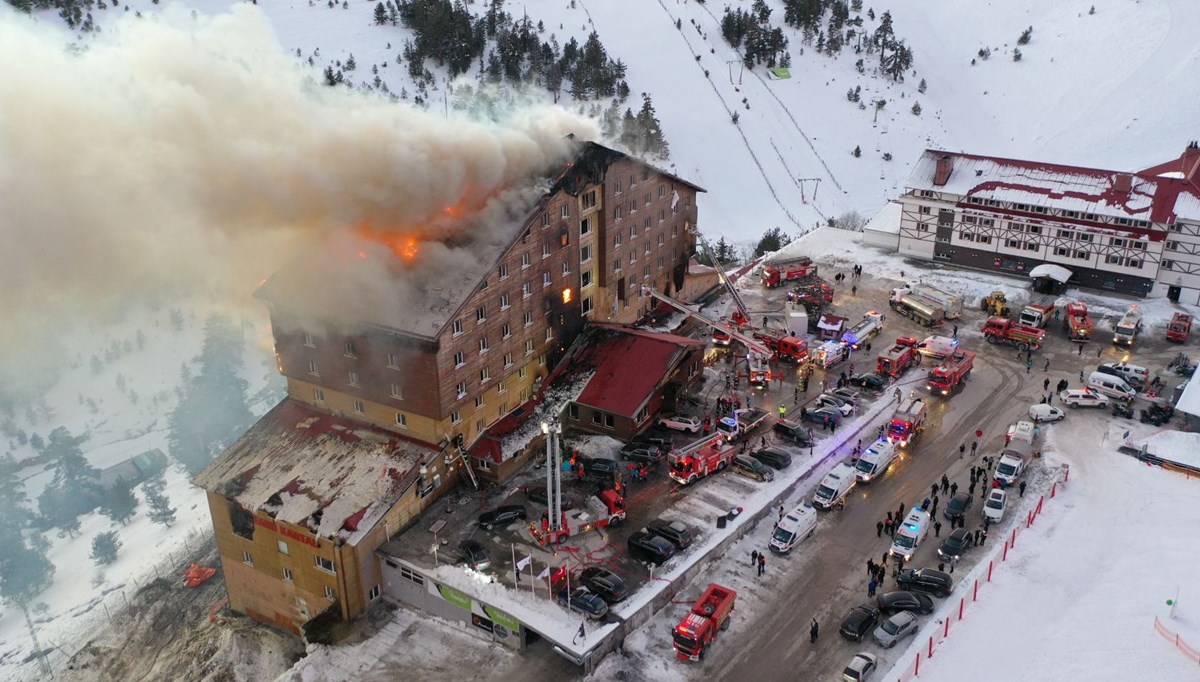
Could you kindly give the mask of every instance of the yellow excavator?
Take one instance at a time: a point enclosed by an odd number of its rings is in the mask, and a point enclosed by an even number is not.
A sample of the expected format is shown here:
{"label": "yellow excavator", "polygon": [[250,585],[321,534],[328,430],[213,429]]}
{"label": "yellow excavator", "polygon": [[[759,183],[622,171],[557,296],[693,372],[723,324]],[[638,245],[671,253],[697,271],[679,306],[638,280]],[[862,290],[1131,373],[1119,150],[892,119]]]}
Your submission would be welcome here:
{"label": "yellow excavator", "polygon": [[981,299],[980,309],[985,312],[990,316],[1009,317],[1010,310],[1007,304],[1006,294],[1002,291],[995,291]]}

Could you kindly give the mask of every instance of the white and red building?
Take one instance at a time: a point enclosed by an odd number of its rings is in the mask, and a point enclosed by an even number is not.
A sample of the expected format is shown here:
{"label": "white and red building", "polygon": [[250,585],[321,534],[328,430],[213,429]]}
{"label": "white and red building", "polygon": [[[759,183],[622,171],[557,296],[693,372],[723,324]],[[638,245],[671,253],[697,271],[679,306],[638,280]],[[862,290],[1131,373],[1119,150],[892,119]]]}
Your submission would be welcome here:
{"label": "white and red building", "polygon": [[1140,296],[1161,296],[1191,304],[1200,303],[1200,147],[1193,141],[1178,159],[1134,172],[1104,170],[927,149],[910,174],[901,203],[899,251],[903,255],[979,269],[1025,274],[1042,264],[1056,264],[1071,271],[1070,285]]}

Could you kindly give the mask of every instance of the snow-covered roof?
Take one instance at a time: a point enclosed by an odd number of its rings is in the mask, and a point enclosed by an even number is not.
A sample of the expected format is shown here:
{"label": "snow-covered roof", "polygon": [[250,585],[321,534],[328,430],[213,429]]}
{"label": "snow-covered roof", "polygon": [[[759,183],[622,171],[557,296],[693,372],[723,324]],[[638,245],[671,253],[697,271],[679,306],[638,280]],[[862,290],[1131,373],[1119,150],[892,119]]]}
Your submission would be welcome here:
{"label": "snow-covered roof", "polygon": [[[1166,223],[1178,220],[1200,221],[1200,188],[1184,178],[1173,178],[1147,172],[1124,172],[933,150],[926,150],[914,167],[906,184],[909,190],[927,190],[956,194],[968,201],[972,198],[1024,204],[1028,206],[1075,211],[1082,214]],[[949,157],[952,168],[943,185],[934,184],[940,157]]]}
{"label": "snow-covered roof", "polygon": [[1070,279],[1072,275],[1072,271],[1060,265],[1049,263],[1045,263],[1035,267],[1029,271],[1030,278],[1049,278],[1061,283],[1067,283]]}
{"label": "snow-covered roof", "polygon": [[435,448],[378,428],[339,418],[289,398],[278,404],[193,480],[197,486],[235,500],[248,510],[266,512],[278,520],[308,528],[320,537],[344,539],[352,544],[371,527],[418,478],[420,465],[438,452]]}
{"label": "snow-covered roof", "polygon": [[902,205],[898,202],[893,201],[886,204],[863,226],[863,231],[878,232],[892,234],[898,234],[900,230],[900,223],[902,212]]}
{"label": "snow-covered roof", "polygon": [[1200,417],[1200,382],[1197,381],[1196,372],[1194,371],[1183,391],[1177,404],[1176,409],[1194,416]]}

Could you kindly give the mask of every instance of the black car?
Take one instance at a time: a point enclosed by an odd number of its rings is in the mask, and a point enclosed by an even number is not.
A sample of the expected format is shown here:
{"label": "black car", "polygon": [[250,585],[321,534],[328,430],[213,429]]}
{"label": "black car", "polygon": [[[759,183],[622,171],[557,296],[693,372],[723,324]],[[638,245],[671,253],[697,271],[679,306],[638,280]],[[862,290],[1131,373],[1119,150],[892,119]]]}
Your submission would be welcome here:
{"label": "black car", "polygon": [[896,578],[897,585],[904,590],[922,592],[943,598],[949,596],[953,589],[953,580],[947,573],[929,568],[919,569],[901,569]]}
{"label": "black car", "polygon": [[957,562],[962,555],[971,545],[971,532],[964,528],[958,528],[951,533],[943,542],[937,551],[939,558],[946,561],[952,562]]}
{"label": "black car", "polygon": [[517,520],[522,520],[526,519],[526,511],[523,505],[505,505],[484,513],[479,516],[478,522],[480,526],[486,530],[491,530],[497,526],[505,526]]}
{"label": "black car", "polygon": [[570,610],[581,613],[594,620],[602,619],[608,613],[608,605],[602,598],[585,588],[579,588],[569,595],[564,591],[559,594],[558,599],[559,603],[565,606]]}
{"label": "black car", "polygon": [[746,455],[736,455],[731,462],[731,469],[735,472],[757,481],[772,481],[774,478],[774,472],[766,465],[754,458]]}
{"label": "black car", "polygon": [[969,494],[960,492],[951,497],[943,512],[946,519],[952,520],[964,517],[971,507],[973,502],[973,496]]}
{"label": "black car", "polygon": [[857,386],[874,391],[880,391],[884,389],[887,383],[886,378],[878,374],[872,373],[860,373],[852,376],[848,379],[848,383],[853,386]]}
{"label": "black car", "polygon": [[657,565],[664,563],[673,557],[675,553],[675,547],[667,540],[651,533],[647,530],[641,530],[632,534],[626,542],[631,556],[635,558],[644,560]]}
{"label": "black car", "polygon": [[883,614],[889,615],[902,611],[907,611],[919,614],[928,614],[932,612],[934,607],[932,599],[924,594],[901,590],[885,593],[877,597],[877,606]]}
{"label": "black car", "polygon": [[592,592],[600,597],[609,604],[619,603],[628,597],[628,589],[623,579],[619,576],[606,568],[598,566],[592,566],[584,569],[580,575],[580,582]]}
{"label": "black car", "polygon": [[635,450],[657,450],[664,454],[671,448],[672,443],[670,439],[646,437],[648,438],[642,438],[624,445],[621,450],[622,453]]}
{"label": "black car", "polygon": [[782,470],[788,468],[792,462],[791,456],[787,453],[777,448],[770,447],[752,452],[751,456],[763,463],[777,470]]}
{"label": "black car", "polygon": [[819,407],[817,408],[806,408],[802,410],[802,420],[824,425],[829,424],[839,425],[843,416],[836,408],[826,407]]}
{"label": "black car", "polygon": [[809,427],[802,424],[787,420],[778,420],[773,427],[774,433],[802,447],[808,447],[814,443],[809,436]]}
{"label": "black car", "polygon": [[459,549],[461,560],[471,568],[477,571],[488,571],[491,567],[490,558],[480,542],[473,540],[467,540],[460,544]]}
{"label": "black car", "polygon": [[692,533],[690,528],[681,522],[656,519],[647,524],[646,529],[652,534],[666,539],[677,549],[681,550],[689,546],[692,541]]}
{"label": "black car", "polygon": [[838,632],[844,637],[853,641],[862,641],[866,635],[874,629],[880,616],[880,611],[874,605],[864,604],[852,608],[841,624]]}
{"label": "black car", "polygon": [[530,501],[544,505],[548,505],[548,499],[549,495],[547,489],[544,485],[539,485],[527,488],[527,496]]}
{"label": "black car", "polygon": [[614,459],[598,458],[582,458],[582,463],[584,471],[585,477],[607,480],[612,480],[618,470],[618,464]]}

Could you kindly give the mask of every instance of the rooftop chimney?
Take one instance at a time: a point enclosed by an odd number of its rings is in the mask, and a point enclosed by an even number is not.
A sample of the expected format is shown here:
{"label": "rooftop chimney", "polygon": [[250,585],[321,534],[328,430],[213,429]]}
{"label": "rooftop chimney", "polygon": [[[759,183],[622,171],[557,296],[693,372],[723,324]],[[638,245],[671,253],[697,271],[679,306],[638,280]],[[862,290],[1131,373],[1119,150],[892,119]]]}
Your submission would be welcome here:
{"label": "rooftop chimney", "polygon": [[1119,173],[1115,175],[1113,182],[1113,188],[1116,193],[1126,195],[1130,194],[1132,187],[1132,176],[1127,173]]}
{"label": "rooftop chimney", "polygon": [[937,157],[933,184],[937,186],[944,186],[948,181],[953,170],[953,157],[947,154],[944,154]]}

